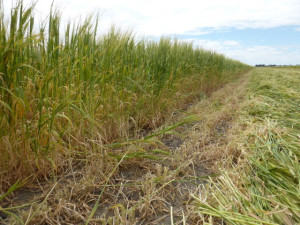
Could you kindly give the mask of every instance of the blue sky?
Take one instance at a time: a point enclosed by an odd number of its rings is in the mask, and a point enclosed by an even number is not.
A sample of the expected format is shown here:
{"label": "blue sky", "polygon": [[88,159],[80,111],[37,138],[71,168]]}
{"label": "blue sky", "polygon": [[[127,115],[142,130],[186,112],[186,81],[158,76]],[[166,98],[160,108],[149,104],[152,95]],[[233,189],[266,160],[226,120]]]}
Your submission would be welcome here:
{"label": "blue sky", "polygon": [[[300,0],[187,0],[66,0],[55,0],[55,5],[59,7],[63,16],[62,27],[68,19],[76,23],[86,15],[93,13],[100,12],[100,32],[105,33],[113,24],[124,30],[132,30],[137,37],[144,37],[157,40],[161,36],[174,36],[185,41],[192,41],[195,47],[201,47],[215,51],[248,64],[300,64]],[[35,12],[36,17],[43,19],[48,15],[52,0],[38,0]],[[15,0],[2,0],[6,9],[5,13],[9,15],[10,7]],[[24,4],[30,4],[31,0],[24,0]]]}
{"label": "blue sky", "polygon": [[192,35],[195,30],[189,34],[187,31],[186,34],[178,35],[178,38],[183,39],[200,39],[198,38],[208,39],[213,41],[224,40],[233,40],[237,41],[242,44],[250,46],[257,45],[263,45],[267,44],[272,46],[299,45],[300,39],[300,26],[280,26],[278,27],[261,29],[257,28],[239,29],[232,27],[218,29],[210,28],[203,28],[198,30],[200,33],[203,32],[203,34],[198,34]]}
{"label": "blue sky", "polygon": [[281,26],[269,28],[249,28],[239,29],[234,27],[212,28],[213,27],[208,28],[196,29],[190,32],[186,32],[185,34],[175,35],[178,39],[193,41],[197,46],[221,52],[230,57],[238,59],[250,64],[300,64],[300,26],[291,26]]}

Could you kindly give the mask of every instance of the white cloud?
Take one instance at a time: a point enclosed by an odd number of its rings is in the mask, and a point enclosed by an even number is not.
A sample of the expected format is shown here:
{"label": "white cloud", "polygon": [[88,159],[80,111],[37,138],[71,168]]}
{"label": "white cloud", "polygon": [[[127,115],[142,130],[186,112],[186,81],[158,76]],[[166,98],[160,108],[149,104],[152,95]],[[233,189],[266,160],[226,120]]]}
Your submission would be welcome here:
{"label": "white cloud", "polygon": [[[224,0],[211,0],[207,1],[191,0],[108,0],[54,0],[61,10],[63,19],[78,19],[80,15],[82,16],[100,11],[101,15],[99,27],[105,32],[113,23],[124,29],[130,28],[137,34],[141,36],[155,36],[179,34],[194,35],[202,35],[223,30],[227,27],[234,27],[239,29],[252,28],[267,28],[290,25],[299,26],[294,31],[300,31],[300,5],[299,0]],[[189,41],[194,41],[195,45],[222,53],[229,57],[237,59],[249,64],[296,64],[300,62],[299,46],[289,47],[290,46],[282,47],[258,46],[243,46],[235,40],[220,40],[216,41],[197,39],[189,39]],[[52,1],[48,0],[39,0],[35,12],[38,17],[45,18],[48,14]],[[3,0],[5,7],[5,13],[9,15],[12,0]],[[29,4],[32,0],[24,0],[24,4]]]}
{"label": "white cloud", "polygon": [[263,45],[245,46],[240,43],[236,41],[230,40],[220,40],[216,41],[201,39],[183,39],[187,41],[192,41],[195,47],[199,47],[221,53],[231,58],[237,59],[241,61],[250,65],[261,64],[275,64],[280,65],[284,64],[291,65],[299,64],[300,60],[300,46],[284,46],[278,47]]}
{"label": "white cloud", "polygon": [[271,46],[253,46],[249,47],[245,46],[234,47],[225,49],[225,48],[219,50],[220,53],[222,53],[231,58],[237,59],[243,62],[251,65],[260,64],[275,64],[280,65],[285,64],[289,65],[291,64],[296,65],[294,64],[299,64],[300,60],[300,47],[294,46],[277,47]]}
{"label": "white cloud", "polygon": [[[175,34],[180,34],[200,28],[207,27],[218,27],[259,28],[264,28],[285,25],[300,25],[300,7],[299,0],[253,0],[249,1],[235,0],[229,0],[225,1],[219,0],[202,1],[196,0],[132,0],[83,0],[55,0],[56,4],[62,9],[64,18],[74,18],[74,17],[99,10],[103,13],[101,25],[105,28],[114,23],[124,28],[129,28],[141,35],[150,35],[155,36]],[[52,1],[46,0],[39,0],[37,9],[42,15],[47,15]],[[4,0],[5,5],[11,5],[11,0]],[[24,0],[25,4],[31,2],[31,0]]]}
{"label": "white cloud", "polygon": [[225,46],[238,46],[239,44],[239,42],[230,40],[225,40],[224,43]]}
{"label": "white cloud", "polygon": [[212,31],[206,30],[201,30],[193,29],[195,30],[188,31],[183,34],[188,35],[193,35],[197,36],[200,35],[204,35],[212,33]]}
{"label": "white cloud", "polygon": [[220,53],[233,48],[234,47],[236,48],[240,46],[240,43],[236,41],[232,40],[221,40],[215,41],[203,39],[193,39],[189,38],[191,39],[183,39],[190,42],[193,42],[194,46],[197,47],[203,48],[209,50],[215,51]]}

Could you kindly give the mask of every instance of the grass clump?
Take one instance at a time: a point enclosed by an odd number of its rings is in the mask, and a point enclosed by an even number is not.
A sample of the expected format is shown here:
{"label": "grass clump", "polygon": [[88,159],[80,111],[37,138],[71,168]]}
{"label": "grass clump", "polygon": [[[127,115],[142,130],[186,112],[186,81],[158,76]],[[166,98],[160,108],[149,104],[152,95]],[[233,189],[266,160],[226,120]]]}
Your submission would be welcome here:
{"label": "grass clump", "polygon": [[123,139],[140,138],[141,131],[148,131],[156,127],[169,117],[175,108],[183,107],[204,93],[209,93],[251,68],[248,66],[215,53],[192,47],[192,43],[185,43],[168,38],[161,38],[158,42],[135,38],[133,34],[113,28],[106,34],[98,35],[98,18],[92,16],[77,24],[68,23],[65,30],[60,29],[61,17],[59,11],[52,8],[47,21],[38,27],[33,14],[34,4],[26,9],[20,0],[12,10],[10,16],[4,15],[6,11],[0,3],[0,150],[0,191],[5,190],[19,179],[54,176],[72,165],[82,161],[94,152],[103,152],[103,160],[107,159],[109,152],[103,150],[103,146]]}

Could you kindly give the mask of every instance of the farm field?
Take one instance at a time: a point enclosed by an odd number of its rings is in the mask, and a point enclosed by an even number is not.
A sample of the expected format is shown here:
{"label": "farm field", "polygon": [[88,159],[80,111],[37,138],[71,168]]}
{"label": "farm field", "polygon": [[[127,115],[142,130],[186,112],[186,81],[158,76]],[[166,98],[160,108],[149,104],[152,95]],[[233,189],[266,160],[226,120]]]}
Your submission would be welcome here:
{"label": "farm field", "polygon": [[[98,161],[96,152],[89,160],[89,164],[82,166],[76,166],[57,177],[41,184],[32,184],[18,190],[10,197],[11,205],[2,208],[2,218],[11,223],[27,223],[31,224],[48,223],[85,223],[89,217],[89,224],[107,223],[112,224],[195,224],[200,223],[216,224],[224,222],[231,224],[296,224],[299,220],[299,207],[297,203],[299,199],[299,120],[298,122],[300,68],[258,68],[251,71],[192,105],[186,110],[180,112],[160,128],[151,138],[123,143],[123,148],[116,147],[116,151],[120,156],[116,162],[113,172],[108,175],[106,181],[98,180],[102,171],[97,170]],[[160,148],[165,155],[154,156],[149,153]]]}
{"label": "farm field", "polygon": [[288,67],[255,68],[211,51],[194,48],[192,44],[169,38],[162,38],[158,41],[137,38],[131,33],[121,31],[114,27],[106,34],[98,34],[98,18],[91,16],[80,24],[68,24],[63,32],[60,28],[61,17],[57,11],[52,9],[47,23],[38,27],[32,12],[33,8],[25,8],[20,3],[8,16],[0,6],[0,219],[0,223],[7,224],[222,224],[300,224],[299,156],[300,152],[300,67]]}

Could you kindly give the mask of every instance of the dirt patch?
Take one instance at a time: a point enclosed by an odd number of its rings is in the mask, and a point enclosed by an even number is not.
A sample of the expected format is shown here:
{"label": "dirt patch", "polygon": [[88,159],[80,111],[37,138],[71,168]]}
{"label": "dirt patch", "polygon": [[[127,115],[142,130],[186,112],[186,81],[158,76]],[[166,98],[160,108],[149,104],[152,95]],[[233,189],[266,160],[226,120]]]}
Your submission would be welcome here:
{"label": "dirt patch", "polygon": [[39,196],[43,193],[40,189],[36,189],[22,188],[23,189],[19,189],[15,194],[15,196],[12,201],[19,204],[24,204],[34,200],[37,197],[35,196]]}
{"label": "dirt patch", "polygon": [[176,149],[180,147],[184,141],[185,140],[176,136],[170,135],[165,135],[161,140],[164,145],[168,148],[174,151]]}

